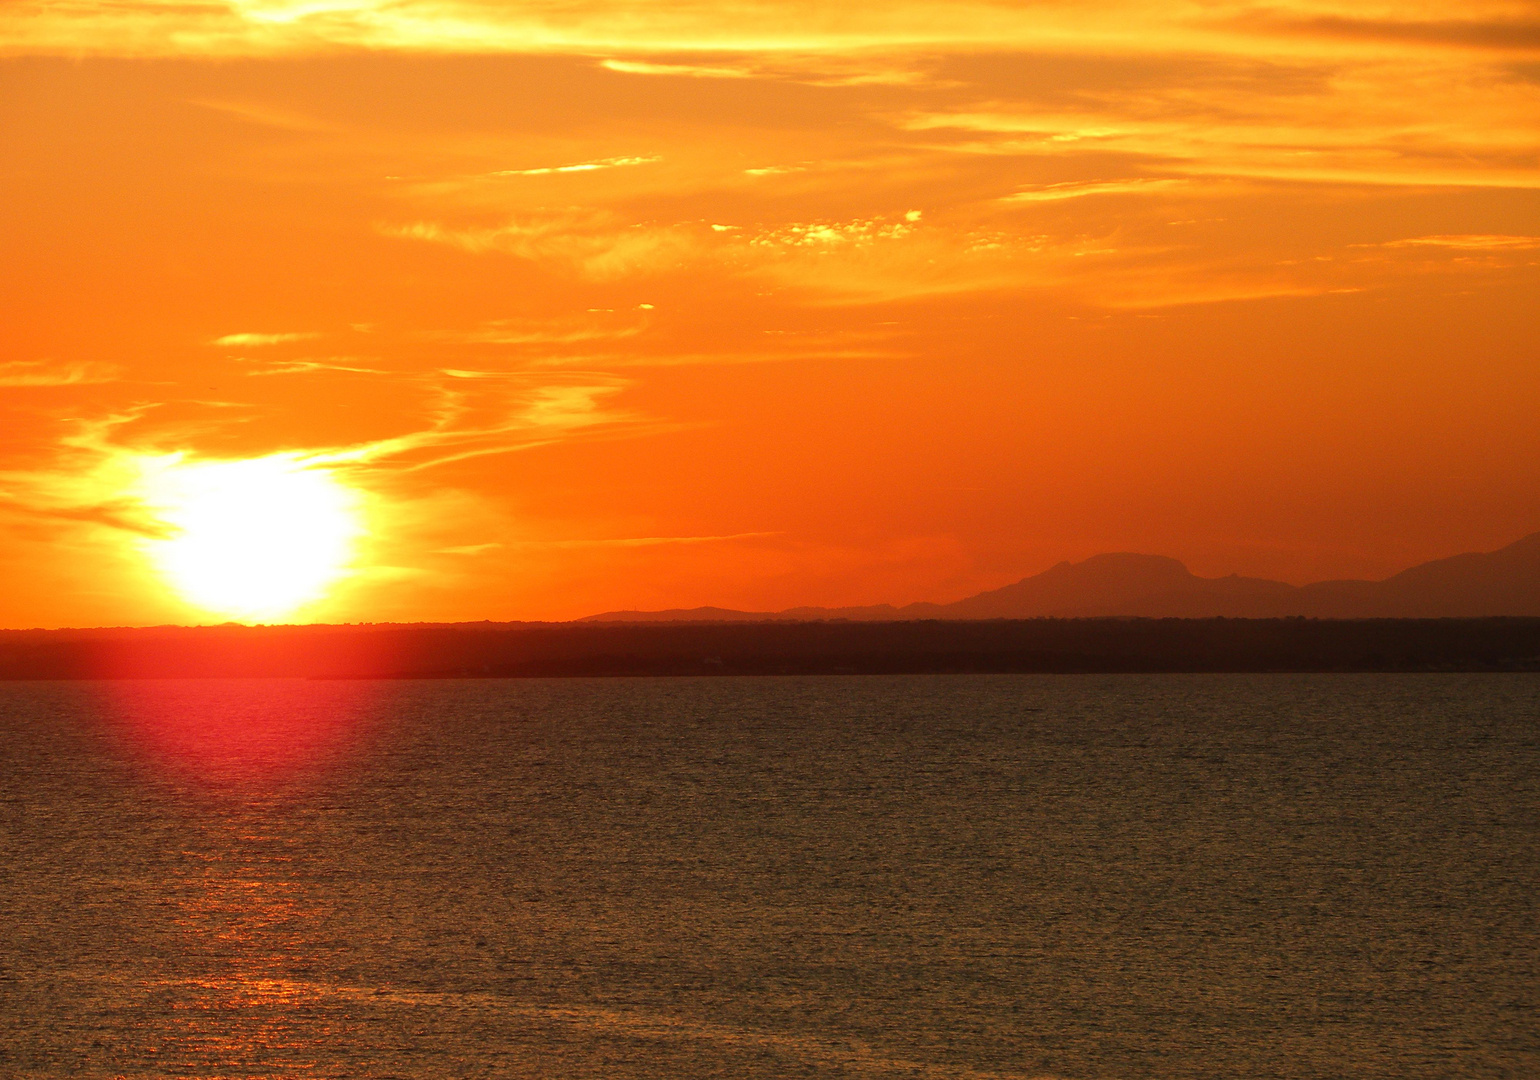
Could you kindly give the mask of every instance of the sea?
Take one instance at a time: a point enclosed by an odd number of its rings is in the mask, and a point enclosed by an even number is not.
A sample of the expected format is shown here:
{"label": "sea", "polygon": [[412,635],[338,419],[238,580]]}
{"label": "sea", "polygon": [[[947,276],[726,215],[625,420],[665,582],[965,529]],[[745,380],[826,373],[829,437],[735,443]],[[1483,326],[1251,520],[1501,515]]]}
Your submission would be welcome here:
{"label": "sea", "polygon": [[1160,1080],[1540,1078],[1540,674],[821,677],[378,681],[228,680],[0,683],[0,1078],[838,1078]]}

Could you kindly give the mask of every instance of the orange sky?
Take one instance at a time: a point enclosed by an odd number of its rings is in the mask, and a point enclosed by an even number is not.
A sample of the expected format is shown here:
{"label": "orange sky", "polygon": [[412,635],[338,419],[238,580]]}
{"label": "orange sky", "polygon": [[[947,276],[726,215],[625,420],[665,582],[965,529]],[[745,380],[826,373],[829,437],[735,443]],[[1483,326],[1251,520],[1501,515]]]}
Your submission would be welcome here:
{"label": "orange sky", "polygon": [[1498,547],[1540,527],[1540,3],[1059,3],[453,3],[365,0],[11,0],[0,11],[0,566],[0,627],[218,621],[231,613],[189,595],[154,553],[184,526],[151,480],[235,461],[263,460],[337,485],[360,522],[345,566],[284,618],[337,621],[569,618],[609,609],[712,605],[751,608],[954,599],[1105,550],[1175,554],[1199,573],[1307,579],[1386,575],[1425,558]]}

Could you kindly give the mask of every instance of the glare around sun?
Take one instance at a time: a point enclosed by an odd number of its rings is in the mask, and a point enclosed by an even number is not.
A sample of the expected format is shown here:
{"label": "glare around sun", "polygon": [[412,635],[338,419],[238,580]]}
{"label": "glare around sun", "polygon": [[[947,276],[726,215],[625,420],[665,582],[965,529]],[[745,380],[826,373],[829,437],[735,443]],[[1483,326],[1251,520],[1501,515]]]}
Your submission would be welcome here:
{"label": "glare around sun", "polygon": [[282,619],[320,599],[348,573],[362,529],[359,495],[327,472],[284,455],[237,461],[187,462],[176,454],[146,463],[145,501],[167,535],[144,541],[144,550],[161,577],[184,601],[212,615],[242,621]]}

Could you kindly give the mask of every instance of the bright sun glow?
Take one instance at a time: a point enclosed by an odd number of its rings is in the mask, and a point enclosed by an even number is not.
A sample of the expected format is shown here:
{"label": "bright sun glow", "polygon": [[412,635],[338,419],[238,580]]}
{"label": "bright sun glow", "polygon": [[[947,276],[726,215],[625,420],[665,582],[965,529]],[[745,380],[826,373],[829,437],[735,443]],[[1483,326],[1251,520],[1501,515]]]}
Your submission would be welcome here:
{"label": "bright sun glow", "polygon": [[239,620],[261,621],[290,616],[305,605],[324,598],[329,588],[348,574],[361,528],[358,494],[337,481],[330,473],[284,455],[238,461],[188,462],[173,454],[146,467],[146,502],[168,531],[165,537],[145,541],[145,550],[164,578],[184,600],[211,613]]}

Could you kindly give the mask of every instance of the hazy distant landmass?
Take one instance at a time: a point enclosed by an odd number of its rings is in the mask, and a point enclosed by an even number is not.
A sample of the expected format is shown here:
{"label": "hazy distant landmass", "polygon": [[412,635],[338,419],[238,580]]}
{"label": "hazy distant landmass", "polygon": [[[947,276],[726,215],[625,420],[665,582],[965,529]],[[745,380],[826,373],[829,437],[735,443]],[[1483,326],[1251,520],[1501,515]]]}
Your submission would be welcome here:
{"label": "hazy distant landmass", "polygon": [[1116,616],[1162,618],[1462,618],[1511,615],[1540,617],[1540,532],[1491,553],[1466,553],[1421,564],[1381,581],[1339,580],[1296,586],[1277,581],[1237,576],[1200,578],[1175,558],[1131,553],[1101,554],[1077,563],[1065,562],[1013,584],[947,604],[925,603],[832,608],[802,607],[775,612],[748,612],[712,607],[650,611],[612,611],[589,617],[587,621],[634,622],[676,621],[859,620],[1078,618]]}

